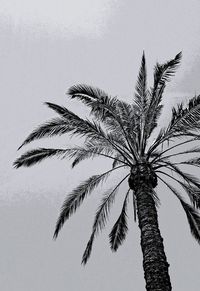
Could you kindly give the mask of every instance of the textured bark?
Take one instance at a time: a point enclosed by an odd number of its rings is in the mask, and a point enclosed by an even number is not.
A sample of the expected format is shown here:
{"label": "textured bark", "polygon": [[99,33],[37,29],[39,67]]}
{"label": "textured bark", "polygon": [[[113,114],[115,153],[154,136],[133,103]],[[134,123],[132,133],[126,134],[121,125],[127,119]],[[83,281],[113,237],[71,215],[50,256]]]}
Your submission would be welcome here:
{"label": "textured bark", "polygon": [[141,231],[141,246],[143,254],[143,261],[144,275],[146,282],[146,291],[167,291],[172,290],[170,279],[168,271],[169,264],[167,262],[166,256],[164,250],[163,240],[159,230],[157,212],[156,208],[155,203],[151,195],[151,184],[149,187],[145,186],[145,183],[138,184],[136,191],[137,211],[138,215],[139,227]]}

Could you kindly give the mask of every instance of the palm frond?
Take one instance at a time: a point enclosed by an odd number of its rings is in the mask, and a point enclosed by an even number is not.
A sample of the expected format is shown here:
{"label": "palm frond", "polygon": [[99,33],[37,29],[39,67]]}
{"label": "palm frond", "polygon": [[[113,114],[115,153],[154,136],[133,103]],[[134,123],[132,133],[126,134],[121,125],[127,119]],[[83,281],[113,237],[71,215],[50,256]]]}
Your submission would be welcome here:
{"label": "palm frond", "polygon": [[71,96],[71,98],[78,98],[82,101],[85,101],[84,100],[80,99],[88,96],[91,98],[96,99],[100,99],[98,98],[109,96],[104,91],[96,87],[91,86],[84,84],[78,84],[73,86],[68,89],[67,94]]}
{"label": "palm frond", "polygon": [[162,99],[163,94],[165,87],[165,85],[161,85],[163,86],[156,92],[151,105],[151,103],[150,103],[146,113],[145,124],[145,139],[149,138],[155,128],[157,127],[157,123],[162,111],[163,105],[161,104],[160,103]]}
{"label": "palm frond", "polygon": [[161,129],[158,134],[155,140],[151,146],[149,148],[147,152],[148,159],[150,156],[154,157],[153,161],[158,157],[160,157],[163,153],[163,151],[162,151],[158,153],[158,150],[155,149],[160,145],[162,145],[163,141],[163,137],[165,136],[165,130],[163,129]]}
{"label": "palm frond", "polygon": [[61,135],[65,133],[70,133],[70,132],[74,135],[78,135],[82,137],[97,139],[108,139],[105,133],[99,123],[91,122],[89,120],[85,120],[81,118],[66,108],[52,103],[46,103],[49,107],[61,115],[61,118],[55,118],[44,124],[35,129],[27,138],[19,148],[20,148],[26,144],[32,142],[33,140],[45,137],[49,137],[57,135]]}
{"label": "palm frond", "polygon": [[178,152],[177,154],[172,154],[174,155],[167,156],[168,158],[173,156],[176,155],[188,154],[193,153],[200,153],[200,147],[196,146],[197,147],[194,147],[190,149],[186,150],[182,152]]}
{"label": "palm frond", "polygon": [[82,257],[82,263],[84,266],[87,262],[90,256],[92,251],[93,243],[95,237],[95,233],[93,232],[87,244],[86,248]]}
{"label": "palm frond", "polygon": [[99,184],[99,183],[104,181],[113,170],[118,169],[116,168],[108,171],[104,173],[99,175],[95,175],[83,182],[68,195],[64,202],[62,206],[61,211],[56,224],[54,235],[54,239],[56,239],[58,235],[59,232],[63,226],[65,222],[76,210],[82,203],[86,196],[92,192]]}
{"label": "palm frond", "polygon": [[[200,188],[199,188],[196,186],[191,185],[187,180],[183,182],[179,180],[167,173],[158,170],[158,171],[156,172],[161,173],[167,176],[178,183],[179,184],[180,184],[187,194],[191,202],[195,208],[200,208]],[[188,183],[185,183],[186,182]]]}
{"label": "palm frond", "polygon": [[46,104],[47,106],[58,114],[62,116],[63,117],[64,117],[68,120],[70,117],[70,113],[71,113],[68,109],[63,106],[61,106],[57,104],[49,102],[44,102],[45,106]]}
{"label": "palm frond", "polygon": [[162,108],[163,106],[159,103],[161,103],[164,90],[167,82],[169,82],[172,75],[173,76],[174,75],[177,68],[181,60],[182,54],[181,52],[175,56],[175,58],[163,64],[162,65],[157,63],[154,69],[154,83],[153,87],[151,91],[151,98],[149,104],[149,105],[146,116],[146,120],[145,129],[147,139],[150,136],[154,129],[157,125],[157,121],[161,113]]}
{"label": "palm frond", "polygon": [[172,192],[174,193],[181,203],[184,210],[186,214],[187,218],[190,228],[190,230],[193,236],[197,241],[200,245],[200,216],[198,212],[190,205],[184,201],[181,195],[175,188],[170,185],[165,181],[161,178],[159,177]]}
{"label": "palm frond", "polygon": [[114,157],[113,163],[112,164],[112,168],[114,168],[119,165],[123,164],[127,165],[125,161],[123,159],[120,154],[117,153]]}
{"label": "palm frond", "polygon": [[148,104],[147,91],[147,80],[146,63],[144,51],[142,57],[141,65],[135,89],[136,89],[135,97],[134,99],[135,105],[136,105],[139,112],[143,115],[146,110]]}
{"label": "palm frond", "polygon": [[179,182],[185,190],[189,197],[192,204],[194,205],[192,206],[199,209],[200,207],[200,188],[197,187],[192,185],[183,183],[184,182],[179,181]]}
{"label": "palm frond", "polygon": [[[134,151],[137,149],[137,122],[138,122],[136,114],[131,105],[123,101],[119,100],[118,101],[116,104],[117,109],[121,124],[123,124],[123,130],[126,134],[126,140],[127,138]],[[119,135],[119,131],[117,134]]]}
{"label": "palm frond", "polygon": [[85,95],[77,94],[78,95],[73,95],[73,98],[77,98],[81,101],[86,105],[91,108],[91,114],[94,115],[97,120],[105,121],[106,120],[114,117],[114,121],[118,120],[117,119],[116,112],[116,108],[117,98],[108,96],[109,95],[103,95],[96,98],[95,99],[88,95],[86,100],[85,98],[86,96]]}
{"label": "palm frond", "polygon": [[44,160],[44,159],[49,158],[55,156],[59,157],[64,155],[65,156],[69,154],[74,150],[72,149],[61,149],[43,148],[39,148],[37,149],[31,150],[26,152],[26,153],[21,155],[13,164],[15,168],[18,168],[22,166],[27,167],[29,167]]}
{"label": "palm frond", "polygon": [[18,149],[18,150],[21,148],[25,145],[37,139],[43,138],[46,137],[51,137],[53,136],[65,134],[65,133],[70,131],[71,130],[71,126],[69,124],[65,119],[61,118],[55,118],[43,124],[38,127],[29,135]]}
{"label": "palm frond", "polygon": [[136,91],[134,100],[133,111],[134,111],[137,118],[135,122],[136,124],[137,142],[139,151],[143,154],[145,149],[146,143],[145,133],[146,131],[145,127],[147,111],[149,104],[149,93],[147,89],[146,70],[146,64],[145,57],[144,53],[143,53],[141,65],[136,85]]}
{"label": "palm frond", "polygon": [[172,157],[173,157],[186,154],[199,153],[200,153],[200,147],[193,147],[193,148],[180,152],[175,153],[170,155],[164,156],[163,156],[166,151],[164,151],[159,155],[151,162],[154,162],[165,161],[171,158]]}
{"label": "palm frond", "polygon": [[[117,134],[119,138],[119,132],[122,132],[121,140],[125,134],[127,130],[134,123],[130,123],[129,115],[131,114],[131,106],[125,102],[109,96],[103,91],[97,88],[85,85],[76,85],[71,87],[68,92],[71,98],[77,98],[85,104],[91,108],[91,113],[99,120],[104,121],[106,128],[110,130],[113,134]],[[63,106],[60,111],[63,113]],[[123,129],[124,126],[124,131]]]}
{"label": "palm frond", "polygon": [[181,164],[192,165],[193,166],[200,167],[200,158],[198,157],[194,157],[196,158],[192,158],[185,161],[178,163]]}
{"label": "palm frond", "polygon": [[175,56],[175,58],[163,64],[162,65],[157,63],[154,69],[154,90],[160,85],[164,83],[169,82],[171,77],[175,74],[177,68],[180,63],[182,56],[182,51]]}
{"label": "palm frond", "polygon": [[112,164],[112,168],[115,168],[118,164],[119,163],[120,163],[117,158],[119,156],[117,155],[115,156],[116,158],[114,158],[114,160]]}
{"label": "palm frond", "polygon": [[178,132],[179,133],[183,133],[191,132],[197,129],[200,129],[200,121],[199,123],[200,117],[200,95],[199,95],[189,100],[189,101],[188,105],[184,107],[182,103],[178,104],[177,108],[173,107],[172,110],[172,117],[168,127],[167,130],[169,136],[172,136]]}
{"label": "palm frond", "polygon": [[102,90],[98,88],[94,88],[94,87],[83,84],[73,85],[70,89],[69,87],[68,93],[71,97],[73,99],[75,98],[81,101],[86,105],[91,108],[91,113],[99,120],[104,120],[111,117],[112,121],[116,123],[117,116],[116,113],[116,107],[117,99],[109,96]]}
{"label": "palm frond", "polygon": [[95,157],[102,156],[107,157],[113,160],[114,160],[114,158],[113,156],[116,151],[114,151],[110,144],[106,145],[102,144],[100,144],[97,142],[91,141],[89,141],[85,143],[84,147],[79,147],[77,151],[74,155],[74,158],[76,159],[73,160],[72,167],[74,167],[80,163],[80,162],[85,160],[89,158],[93,158]]}
{"label": "palm frond", "polygon": [[67,133],[72,133],[73,135],[77,135],[81,137],[87,138],[91,140],[96,140],[104,142],[105,141],[109,143],[129,162],[129,159],[125,156],[128,154],[124,152],[123,146],[120,145],[120,140],[115,138],[112,134],[108,134],[104,132],[103,128],[97,123],[88,121],[81,118],[72,112],[67,109],[63,107],[57,110],[57,107],[51,104],[51,108],[56,108],[56,112],[61,111],[62,113],[62,117],[51,120],[46,123],[41,125],[32,132],[25,140],[19,148],[19,149],[23,146],[37,139],[47,137],[51,137],[57,135],[61,135]]}
{"label": "palm frond", "polygon": [[177,167],[177,166],[172,163],[168,161],[163,162],[170,167],[169,168],[181,177],[188,183],[190,184],[191,183],[196,186],[196,187],[200,189],[200,180],[195,176],[191,174],[184,172]]}
{"label": "palm frond", "polygon": [[112,251],[117,251],[118,247],[122,244],[126,237],[126,234],[128,230],[127,221],[127,207],[128,197],[130,190],[131,189],[129,189],[124,200],[124,201],[121,213],[119,217],[113,227],[109,235],[111,248]]}
{"label": "palm frond", "polygon": [[83,255],[82,260],[82,264],[86,264],[91,254],[92,249],[92,245],[95,237],[99,232],[99,231],[103,229],[107,221],[109,212],[111,206],[114,201],[116,193],[119,187],[122,183],[129,175],[129,174],[123,178],[111,192],[105,193],[107,194],[103,197],[102,202],[99,207],[96,213],[95,219],[94,220],[92,233],[86,248]]}
{"label": "palm frond", "polygon": [[155,160],[155,159],[160,157],[162,153],[162,151],[155,150],[150,154],[150,158],[153,160],[151,162]]}
{"label": "palm frond", "polygon": [[[89,86],[81,85],[76,85],[74,90],[73,86],[71,91],[69,88],[69,92],[72,98],[77,98],[85,104],[91,108],[91,113],[99,120],[105,123],[105,126],[114,134],[120,135],[121,142],[124,142],[124,147],[127,147],[135,154],[134,150],[130,142],[129,137],[126,132],[127,126],[124,119],[123,120],[120,118],[126,114],[120,115],[121,111],[119,109],[122,105],[125,106],[125,102],[121,102],[115,98],[109,97],[105,92],[103,93],[97,89]],[[127,104],[126,105],[126,109],[128,109]],[[80,89],[80,92],[77,90]],[[127,116],[125,119],[127,120]]]}
{"label": "palm frond", "polygon": [[187,217],[191,232],[193,236],[197,241],[199,244],[200,242],[200,217],[198,212],[188,204],[182,200],[181,203],[185,211]]}
{"label": "palm frond", "polygon": [[[145,132],[146,138],[149,138],[153,131],[157,126],[158,124],[158,120],[161,115],[163,107],[163,105],[161,104],[157,106],[156,107],[156,108],[151,111],[153,112],[148,112],[149,117],[147,119],[146,117]],[[150,122],[147,121],[151,115],[151,118],[152,116],[151,120],[149,120]],[[162,95],[161,91],[160,94]]]}
{"label": "palm frond", "polygon": [[116,104],[118,100],[109,96],[102,90],[98,88],[94,88],[94,87],[83,84],[79,84],[69,88],[68,93],[71,97],[71,98],[75,98],[81,101],[85,104],[91,108],[91,113],[99,120],[103,120],[107,118],[111,117],[112,121],[116,121],[117,117],[116,110]]}
{"label": "palm frond", "polygon": [[134,113],[132,109],[132,106],[126,102],[121,100],[117,100],[116,105],[116,109],[118,110],[121,121],[124,125],[126,130],[132,131],[131,130],[135,131],[134,130],[135,123],[134,116],[135,118]]}
{"label": "palm frond", "polygon": [[166,152],[170,151],[175,148],[191,142],[196,141],[200,139],[200,136],[196,136],[191,139],[178,143],[170,147],[169,146],[169,139],[167,139],[168,137],[166,130],[162,129],[161,130],[155,141],[151,146],[148,151],[147,155],[150,156],[155,150],[158,146],[163,145],[164,141],[167,140],[168,142],[168,148],[163,151],[161,151],[159,155],[154,159],[152,160],[154,161],[159,157],[163,156]]}

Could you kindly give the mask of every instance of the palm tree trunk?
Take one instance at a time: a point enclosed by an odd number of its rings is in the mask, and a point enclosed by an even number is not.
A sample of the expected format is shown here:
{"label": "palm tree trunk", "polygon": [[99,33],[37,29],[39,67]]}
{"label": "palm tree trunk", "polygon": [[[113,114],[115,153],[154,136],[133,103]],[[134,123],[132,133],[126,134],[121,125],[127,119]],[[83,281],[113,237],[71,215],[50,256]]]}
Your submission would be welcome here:
{"label": "palm tree trunk", "polygon": [[151,194],[152,188],[147,186],[143,183],[137,186],[136,192],[137,210],[139,225],[141,232],[141,245],[143,256],[143,261],[144,275],[146,282],[146,291],[167,291],[172,290],[170,279],[168,271],[169,264],[168,264],[164,250],[163,240],[161,236],[158,224],[158,220],[156,206]]}

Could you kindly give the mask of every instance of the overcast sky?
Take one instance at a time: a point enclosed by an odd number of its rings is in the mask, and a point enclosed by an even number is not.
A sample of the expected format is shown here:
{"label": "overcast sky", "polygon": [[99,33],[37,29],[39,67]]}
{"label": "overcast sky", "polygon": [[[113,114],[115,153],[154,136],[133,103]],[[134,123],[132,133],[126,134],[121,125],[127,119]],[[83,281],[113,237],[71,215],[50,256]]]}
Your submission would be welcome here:
{"label": "overcast sky", "polygon": [[[94,192],[72,218],[65,225],[56,242],[51,239],[61,204],[66,196],[74,186],[91,175],[100,173],[108,169],[110,163],[97,159],[83,164],[71,171],[68,160],[59,161],[52,159],[28,169],[13,170],[12,165],[15,158],[24,152],[25,148],[17,152],[17,148],[31,130],[40,123],[55,115],[42,102],[49,101],[68,106],[84,116],[85,112],[83,106],[70,102],[65,94],[69,87],[77,83],[86,83],[100,87],[109,93],[131,102],[143,50],[146,54],[149,78],[151,84],[153,67],[156,61],[163,62],[175,56],[179,51],[183,51],[183,58],[181,66],[169,86],[164,97],[165,108],[161,121],[162,125],[169,119],[171,107],[177,102],[184,101],[200,92],[200,5],[200,1],[156,0],[145,1],[113,0],[59,0],[55,1],[39,0],[20,1],[10,0],[0,0],[0,75],[1,91],[0,124],[1,128],[0,177],[1,181],[0,200],[0,227],[1,233],[0,264],[0,289],[4,291],[45,291],[64,290],[77,291],[144,290],[144,283],[138,226],[133,221],[132,205],[129,205],[129,232],[126,241],[115,255],[109,250],[108,234],[119,212],[124,193],[120,194],[112,210],[108,226],[95,242],[91,258],[85,268],[80,265],[82,254],[90,235],[95,211],[104,188]],[[185,215],[173,195],[161,184],[157,189],[162,202],[159,211],[160,226],[170,267],[171,280],[175,291],[199,291],[200,280],[199,273],[200,249],[190,234]],[[58,139],[41,140],[26,148],[30,149],[36,146],[68,146],[70,141],[65,137]],[[120,178],[120,173],[114,178],[108,180],[108,188]]]}

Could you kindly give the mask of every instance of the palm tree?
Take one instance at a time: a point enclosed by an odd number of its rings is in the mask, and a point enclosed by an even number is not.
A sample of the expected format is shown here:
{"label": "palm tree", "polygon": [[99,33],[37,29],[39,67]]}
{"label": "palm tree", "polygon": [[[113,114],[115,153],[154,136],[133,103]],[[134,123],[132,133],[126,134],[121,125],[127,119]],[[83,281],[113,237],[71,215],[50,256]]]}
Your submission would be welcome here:
{"label": "palm tree", "polygon": [[[123,169],[127,173],[113,189],[105,194],[96,212],[91,235],[82,258],[82,263],[86,264],[90,256],[94,240],[106,224],[110,208],[114,201],[118,190],[123,183],[127,180],[127,190],[125,194],[121,212],[109,235],[111,251],[116,251],[125,239],[128,230],[127,221],[127,205],[130,195],[133,200],[134,220],[138,219],[141,236],[141,245],[143,256],[144,275],[146,282],[146,290],[151,291],[161,290],[166,291],[172,289],[168,270],[169,265],[166,258],[163,243],[158,224],[157,209],[159,199],[155,189],[158,182],[164,183],[180,202],[186,215],[192,235],[200,244],[200,217],[198,213],[200,206],[200,182],[196,177],[183,171],[182,165],[200,167],[200,158],[192,155],[200,153],[200,147],[194,147],[184,150],[181,146],[194,142],[200,139],[198,131],[200,127],[200,95],[190,99],[188,105],[179,104],[172,109],[172,116],[168,126],[159,130],[155,139],[151,142],[152,133],[157,127],[158,120],[163,107],[161,103],[164,90],[167,83],[174,74],[181,60],[181,52],[171,60],[163,64],[157,63],[154,70],[154,82],[152,87],[147,89],[145,54],[143,54],[133,102],[129,104],[116,98],[111,97],[102,90],[86,85],[74,85],[68,91],[69,97],[80,101],[89,107],[92,119],[84,119],[64,107],[49,102],[45,104],[57,113],[57,117],[39,126],[25,139],[20,148],[37,139],[62,135],[66,133],[83,138],[83,145],[66,148],[39,148],[28,151],[20,156],[14,163],[15,168],[31,166],[47,158],[54,156],[73,159],[72,167],[87,159],[101,156],[111,161],[111,168],[105,172],[91,177],[84,181],[69,194],[63,204],[55,227],[54,238],[56,239],[65,222],[77,209],[91,192],[112,173]],[[170,184],[169,179],[175,184],[182,187],[183,192],[190,201],[185,200],[179,190]],[[188,159],[175,161],[177,156],[192,154]]]}

